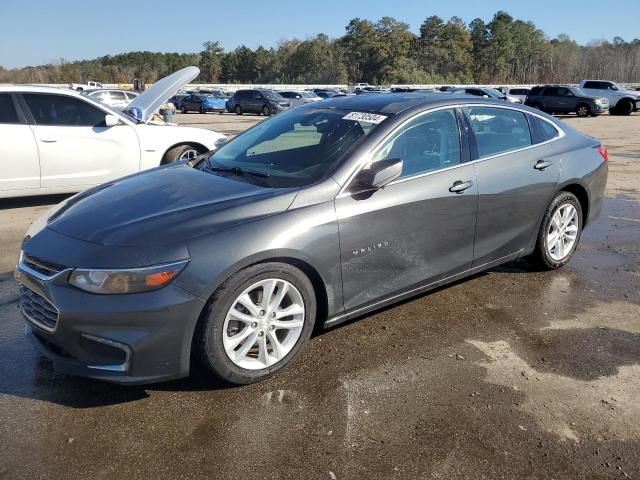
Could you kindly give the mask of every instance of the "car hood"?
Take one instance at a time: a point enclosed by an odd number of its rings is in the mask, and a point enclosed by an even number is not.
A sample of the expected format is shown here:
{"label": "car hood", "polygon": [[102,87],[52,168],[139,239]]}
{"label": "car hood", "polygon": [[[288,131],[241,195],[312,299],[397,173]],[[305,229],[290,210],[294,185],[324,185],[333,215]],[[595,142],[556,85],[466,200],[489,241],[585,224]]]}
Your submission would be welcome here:
{"label": "car hood", "polygon": [[126,109],[139,108],[142,114],[141,121],[146,122],[160,106],[177,93],[179,89],[186,85],[198,76],[200,72],[199,68],[193,66],[189,66],[178,71],[156,82],[148,89],[129,103]]}
{"label": "car hood", "polygon": [[238,180],[199,170],[181,162],[130,176],[95,188],[72,197],[48,216],[48,228],[66,236],[101,245],[126,246],[148,246],[173,243],[286,210],[291,205],[298,189],[278,189],[259,186]]}

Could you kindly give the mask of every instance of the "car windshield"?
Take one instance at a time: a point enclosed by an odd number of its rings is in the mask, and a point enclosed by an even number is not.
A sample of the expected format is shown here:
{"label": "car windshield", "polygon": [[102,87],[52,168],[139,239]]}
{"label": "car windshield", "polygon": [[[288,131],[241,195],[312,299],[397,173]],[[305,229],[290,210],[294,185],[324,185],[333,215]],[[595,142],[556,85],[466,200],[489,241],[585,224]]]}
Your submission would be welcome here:
{"label": "car windshield", "polygon": [[300,187],[313,184],[329,175],[335,166],[376,128],[384,116],[369,114],[352,114],[357,120],[345,118],[349,111],[304,108],[290,110],[257,125],[238,136],[211,155],[208,162],[201,162],[203,170],[212,170],[215,174],[230,175],[237,179],[271,187]]}
{"label": "car windshield", "polygon": [[269,90],[265,90],[260,92],[267,98],[274,100],[283,100],[282,96],[276,92]]}

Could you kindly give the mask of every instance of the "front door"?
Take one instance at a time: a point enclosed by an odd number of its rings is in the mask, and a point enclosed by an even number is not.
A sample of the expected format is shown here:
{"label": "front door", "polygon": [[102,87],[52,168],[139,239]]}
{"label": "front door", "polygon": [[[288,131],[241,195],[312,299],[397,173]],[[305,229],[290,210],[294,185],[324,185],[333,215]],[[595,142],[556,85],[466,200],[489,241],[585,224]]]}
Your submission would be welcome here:
{"label": "front door", "polygon": [[42,188],[74,186],[79,187],[94,185],[139,171],[140,157],[140,149],[137,134],[132,126],[125,124],[108,127],[104,124],[106,112],[79,98],[67,95],[25,93],[23,96],[35,123],[32,127],[40,153],[41,183]]}
{"label": "front door", "polygon": [[348,191],[337,198],[335,202],[339,224],[344,300],[347,310],[408,289],[436,281],[469,268],[472,261],[477,199],[473,165],[461,163],[460,135],[454,109],[448,109],[424,114],[412,120],[383,142],[373,155],[372,162],[395,158],[403,159],[403,171],[401,177],[382,189],[364,192]]}
{"label": "front door", "polygon": [[40,168],[38,151],[33,132],[23,117],[19,116],[12,94],[4,93],[0,95],[0,172],[0,191],[31,189],[36,189],[40,187]]}
{"label": "front door", "polygon": [[548,144],[534,145],[526,116],[521,111],[505,108],[478,106],[465,109],[473,129],[480,161],[474,163],[479,193],[474,261],[474,267],[483,265],[523,251],[537,228],[539,220],[555,190],[560,170],[560,158],[553,156],[551,148]]}

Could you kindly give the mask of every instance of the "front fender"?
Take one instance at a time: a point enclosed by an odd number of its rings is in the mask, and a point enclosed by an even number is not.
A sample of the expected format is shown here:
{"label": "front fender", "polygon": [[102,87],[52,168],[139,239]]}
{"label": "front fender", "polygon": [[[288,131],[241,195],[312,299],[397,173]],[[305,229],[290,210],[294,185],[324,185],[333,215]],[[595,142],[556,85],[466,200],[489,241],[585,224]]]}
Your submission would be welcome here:
{"label": "front fender", "polygon": [[187,244],[192,261],[176,281],[186,290],[203,299],[208,299],[223,282],[235,273],[250,265],[271,260],[302,262],[314,270],[325,286],[328,303],[328,314],[332,315],[343,310],[341,270],[337,219],[332,201],[320,204],[294,209],[189,240]]}

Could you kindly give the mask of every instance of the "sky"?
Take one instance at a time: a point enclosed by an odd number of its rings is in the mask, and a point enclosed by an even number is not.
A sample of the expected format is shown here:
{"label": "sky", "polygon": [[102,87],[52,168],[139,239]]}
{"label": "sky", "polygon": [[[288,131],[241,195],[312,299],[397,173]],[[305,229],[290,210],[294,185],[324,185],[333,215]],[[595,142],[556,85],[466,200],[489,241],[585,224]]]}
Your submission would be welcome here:
{"label": "sky", "polygon": [[349,20],[356,17],[376,20],[383,16],[391,16],[410,25],[412,31],[417,32],[422,21],[431,14],[447,19],[457,15],[467,23],[478,17],[488,22],[496,11],[505,10],[516,19],[531,20],[552,38],[563,32],[583,44],[595,39],[621,37],[628,41],[640,37],[640,0],[617,0],[611,3],[600,0],[529,0],[525,1],[459,0],[455,1],[403,0],[313,0],[271,0],[210,1],[192,0],[185,2],[162,0],[138,0],[127,2],[48,0],[0,0],[0,17],[4,20],[0,29],[0,66],[12,68],[49,63],[62,58],[68,61],[94,58],[103,55],[145,50],[157,52],[199,52],[205,40],[218,40],[227,51],[243,44],[253,48],[261,44],[267,47],[276,46],[279,40],[291,38],[305,39],[321,32],[333,37],[341,36]]}

